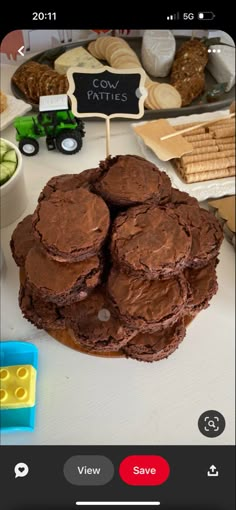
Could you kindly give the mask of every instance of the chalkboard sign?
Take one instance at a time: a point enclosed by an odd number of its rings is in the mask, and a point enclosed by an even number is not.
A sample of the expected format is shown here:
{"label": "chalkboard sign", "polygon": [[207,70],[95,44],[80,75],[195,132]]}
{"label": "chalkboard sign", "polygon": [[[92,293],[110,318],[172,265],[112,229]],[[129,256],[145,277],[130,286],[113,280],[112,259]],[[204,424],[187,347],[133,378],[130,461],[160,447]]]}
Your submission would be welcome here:
{"label": "chalkboard sign", "polygon": [[71,100],[73,115],[81,117],[101,117],[110,119],[115,117],[140,118],[144,115],[144,101],[146,96],[145,85],[145,72],[141,69],[120,70],[106,66],[96,69],[75,68],[70,68],[67,74],[69,82],[69,87],[68,94]]}

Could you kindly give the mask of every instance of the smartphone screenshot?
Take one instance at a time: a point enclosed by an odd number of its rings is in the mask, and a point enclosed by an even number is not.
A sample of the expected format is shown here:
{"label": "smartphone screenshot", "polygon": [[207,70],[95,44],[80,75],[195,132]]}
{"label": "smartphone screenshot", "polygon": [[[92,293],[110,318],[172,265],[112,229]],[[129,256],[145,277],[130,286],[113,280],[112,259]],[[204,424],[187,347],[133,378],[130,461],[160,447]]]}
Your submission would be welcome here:
{"label": "smartphone screenshot", "polygon": [[181,9],[173,11],[164,6],[158,19],[139,15],[138,22],[122,20],[121,13],[110,12],[104,19],[74,14],[57,10],[27,9],[8,21],[7,28],[1,32],[0,56],[1,62],[0,111],[1,283],[0,400],[1,474],[1,510],[145,509],[182,510],[233,510],[235,505],[235,34],[231,28],[230,16],[214,6],[211,10]]}

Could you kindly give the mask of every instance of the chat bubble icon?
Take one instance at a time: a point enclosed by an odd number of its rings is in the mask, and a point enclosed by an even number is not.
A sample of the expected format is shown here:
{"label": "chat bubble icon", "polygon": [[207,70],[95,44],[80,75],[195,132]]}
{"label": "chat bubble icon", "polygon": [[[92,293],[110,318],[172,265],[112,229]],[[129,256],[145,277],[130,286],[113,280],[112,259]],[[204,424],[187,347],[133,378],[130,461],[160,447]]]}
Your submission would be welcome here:
{"label": "chat bubble icon", "polygon": [[22,477],[22,478],[28,475],[29,471],[29,468],[27,464],[21,462],[16,464],[14,470],[15,474],[15,478]]}

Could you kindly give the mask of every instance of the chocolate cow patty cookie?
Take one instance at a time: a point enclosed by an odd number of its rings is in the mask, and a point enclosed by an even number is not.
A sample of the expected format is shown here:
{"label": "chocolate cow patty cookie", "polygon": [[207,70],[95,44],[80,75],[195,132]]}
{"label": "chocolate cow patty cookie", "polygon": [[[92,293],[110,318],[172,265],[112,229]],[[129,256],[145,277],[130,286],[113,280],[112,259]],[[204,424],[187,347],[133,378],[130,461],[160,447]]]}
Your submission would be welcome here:
{"label": "chocolate cow patty cookie", "polygon": [[85,299],[94,287],[100,283],[102,270],[102,264],[101,259],[97,255],[85,260],[75,263],[62,263],[49,258],[46,252],[37,243],[29,252],[27,256],[25,266],[26,276],[26,280],[31,289],[35,292],[36,296],[47,301],[53,302],[59,306],[70,304],[81,299]]}
{"label": "chocolate cow patty cookie", "polygon": [[212,212],[210,212],[204,209],[199,209],[200,220],[198,224],[193,224],[191,228],[190,228],[192,236],[192,244],[188,266],[190,267],[197,268],[202,267],[207,264],[218,255],[223,238],[223,229],[219,221],[215,217]]}
{"label": "chocolate cow patty cookie", "polygon": [[138,276],[149,279],[166,278],[181,271],[186,265],[189,255],[192,241],[189,229],[185,222],[179,216],[175,215],[171,208],[163,209],[157,206],[147,204],[140,206],[131,208],[126,212],[119,215],[113,224],[111,250],[112,256],[115,262],[123,269],[129,273]]}
{"label": "chocolate cow patty cookie", "polygon": [[111,301],[122,321],[130,327],[142,331],[151,333],[172,325],[177,321],[184,311],[187,298],[187,284],[186,280],[182,275],[178,275],[166,280],[142,280],[136,277],[125,274],[112,269],[108,279],[108,283],[107,288]]}
{"label": "chocolate cow patty cookie", "polygon": [[15,261],[18,266],[22,267],[24,266],[26,257],[29,251],[33,246],[35,244],[35,240],[32,225],[32,215],[28,215],[19,223],[13,232],[11,239],[10,244],[12,255]]}
{"label": "chocolate cow patty cookie", "polygon": [[190,291],[190,295],[187,302],[186,307],[187,313],[194,315],[204,309],[208,307],[211,299],[218,289],[217,279],[215,267],[217,262],[214,258],[210,263],[203,267],[197,269],[191,268],[187,268],[184,272],[186,278],[189,285]]}
{"label": "chocolate cow patty cookie", "polygon": [[108,208],[103,199],[83,188],[79,188],[71,191],[55,191],[47,200],[43,200],[39,203],[33,216],[32,222],[36,239],[39,240],[47,251],[50,257],[59,261],[76,262],[80,261],[97,254],[105,240],[110,224],[110,217]]}
{"label": "chocolate cow patty cookie", "polygon": [[109,158],[100,164],[103,171],[102,175],[94,185],[97,192],[102,195],[105,200],[112,205],[125,206],[137,205],[150,200],[158,204],[163,195],[166,199],[168,194],[171,194],[171,184],[167,175],[163,173],[152,163],[138,156],[127,155],[129,156],[117,156],[113,158]]}
{"label": "chocolate cow patty cookie", "polygon": [[33,292],[28,285],[21,285],[19,295],[19,305],[21,309],[23,316],[30,322],[40,329],[65,329],[65,323],[64,316],[62,312],[62,309],[55,304],[44,300],[37,297],[36,293]]}
{"label": "chocolate cow patty cookie", "polygon": [[88,349],[96,351],[116,351],[123,347],[136,333],[124,325],[116,316],[106,297],[104,288],[98,286],[90,295],[86,300],[75,303],[69,307],[65,307],[64,311],[66,318],[66,325],[71,329],[74,340],[84,346]]}
{"label": "chocolate cow patty cookie", "polygon": [[156,361],[166,358],[176,350],[181,342],[185,338],[186,331],[183,318],[181,319],[172,326],[151,334],[149,333],[139,333],[130,340],[128,344],[125,345],[123,349],[127,357],[129,357],[137,360],[149,362]]}
{"label": "chocolate cow patty cookie", "polygon": [[39,201],[47,199],[56,191],[70,191],[82,187],[90,190],[92,183],[96,181],[103,171],[99,167],[97,168],[89,169],[85,170],[78,174],[64,174],[52,177],[47,183],[44,187],[42,191],[39,196]]}

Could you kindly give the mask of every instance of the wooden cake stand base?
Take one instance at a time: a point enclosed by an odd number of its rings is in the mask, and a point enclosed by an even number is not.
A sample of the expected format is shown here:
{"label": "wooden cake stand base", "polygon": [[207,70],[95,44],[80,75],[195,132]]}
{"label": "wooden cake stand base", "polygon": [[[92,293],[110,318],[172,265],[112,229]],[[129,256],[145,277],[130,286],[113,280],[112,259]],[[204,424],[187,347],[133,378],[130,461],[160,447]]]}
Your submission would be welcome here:
{"label": "wooden cake stand base", "polygon": [[99,352],[91,350],[88,350],[83,346],[77,342],[74,341],[73,338],[68,329],[60,330],[56,330],[51,329],[47,330],[48,334],[61,343],[66,346],[80,352],[84,354],[100,357],[111,358],[120,358],[125,357],[125,355],[122,351],[122,350],[114,352]]}

